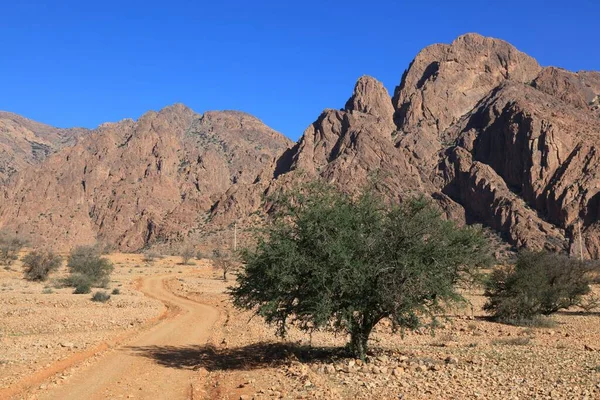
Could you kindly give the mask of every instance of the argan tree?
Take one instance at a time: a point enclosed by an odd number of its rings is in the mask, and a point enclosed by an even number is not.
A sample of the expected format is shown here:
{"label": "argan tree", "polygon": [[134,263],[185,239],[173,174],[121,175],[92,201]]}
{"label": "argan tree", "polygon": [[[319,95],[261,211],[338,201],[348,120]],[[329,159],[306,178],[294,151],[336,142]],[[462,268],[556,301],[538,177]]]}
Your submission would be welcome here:
{"label": "argan tree", "polygon": [[430,321],[451,302],[463,300],[455,288],[458,282],[471,276],[478,266],[483,266],[490,260],[487,242],[480,229],[473,227],[458,227],[455,223],[442,219],[439,210],[423,198],[410,199],[399,205],[387,206],[371,189],[356,197],[351,197],[325,184],[313,183],[274,200],[273,222],[259,239],[256,248],[242,252],[242,260],[246,265],[237,278],[237,284],[230,292],[237,307],[253,310],[268,322],[276,325],[278,334],[284,336],[290,323],[306,331],[325,329],[346,332],[350,335],[349,349],[355,357],[366,357],[369,336],[377,323],[388,317],[395,328],[416,328],[426,321]]}

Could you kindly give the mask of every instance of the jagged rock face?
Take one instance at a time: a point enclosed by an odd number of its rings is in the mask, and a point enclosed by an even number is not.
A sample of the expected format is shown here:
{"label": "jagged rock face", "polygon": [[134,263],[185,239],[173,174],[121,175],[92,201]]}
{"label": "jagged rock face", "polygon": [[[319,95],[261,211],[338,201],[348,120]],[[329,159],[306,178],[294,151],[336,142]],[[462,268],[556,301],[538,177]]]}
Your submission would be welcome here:
{"label": "jagged rock face", "polygon": [[417,55],[404,75],[401,83],[396,89],[393,100],[396,111],[399,126],[406,131],[417,128],[422,131],[440,133],[469,111],[494,88],[505,81],[526,82],[532,81],[538,74],[541,68],[535,60],[527,55],[518,51],[510,44],[501,40],[489,38],[476,34],[468,34],[459,37],[449,45],[439,44],[428,46]]}
{"label": "jagged rock face", "polygon": [[[197,220],[199,214],[206,213],[214,202],[213,198],[238,182],[250,183],[264,166],[268,164],[289,145],[289,141],[251,116],[237,112],[210,112],[200,116],[182,105],[176,105],[157,112],[148,112],[136,122],[128,120],[112,124],[105,124],[77,144],[50,157],[41,167],[28,169],[17,175],[7,186],[4,197],[0,202],[0,224],[32,238],[35,242],[64,247],[101,240],[118,245],[122,250],[136,250],[155,239],[158,233],[183,220],[190,224]],[[185,231],[186,226],[180,226],[179,231]]]}
{"label": "jagged rock face", "polygon": [[59,129],[32,121],[12,113],[0,112],[0,182],[4,182],[12,175],[28,166],[40,163],[49,155],[62,148],[74,144],[78,137],[85,134],[88,130],[79,128],[71,129]]}
{"label": "jagged rock face", "polygon": [[596,72],[571,72],[551,67],[545,68],[504,41],[469,33],[448,44],[431,45],[420,52],[405,73],[392,98],[380,82],[368,76],[361,76],[343,110],[326,109],[306,130],[295,146],[251,116],[235,112],[209,113],[199,116],[181,105],[145,115],[138,122],[128,121],[102,126],[77,144],[50,157],[38,168],[30,167],[12,177],[0,202],[0,225],[70,244],[103,239],[132,250],[161,240],[206,239],[213,232],[224,232],[235,220],[240,228],[263,223],[270,206],[265,198],[297,183],[320,177],[354,193],[371,182],[393,202],[423,193],[439,205],[447,217],[463,223],[481,223],[494,229],[513,246],[579,253],[579,224],[582,231],[582,249],[585,257],[600,258],[600,160],[597,147],[600,142],[600,74]]}
{"label": "jagged rock face", "polygon": [[600,138],[600,121],[596,112],[600,89],[597,72],[572,73],[554,68],[541,68],[534,59],[520,52],[504,41],[470,34],[460,37],[449,45],[433,45],[420,52],[404,74],[391,102],[385,88],[371,77],[361,77],[343,110],[326,110],[305,132],[298,144],[280,158],[274,167],[275,181],[262,180],[257,184],[232,188],[213,208],[214,221],[228,221],[230,215],[240,218],[261,206],[260,195],[318,175],[350,191],[360,188],[370,177],[376,176],[381,190],[399,200],[416,193],[425,193],[438,203],[450,218],[471,223],[482,223],[496,230],[508,241],[517,247],[573,252],[578,242],[574,225],[580,220],[583,227],[585,255],[597,258],[600,254],[600,173],[596,146]]}

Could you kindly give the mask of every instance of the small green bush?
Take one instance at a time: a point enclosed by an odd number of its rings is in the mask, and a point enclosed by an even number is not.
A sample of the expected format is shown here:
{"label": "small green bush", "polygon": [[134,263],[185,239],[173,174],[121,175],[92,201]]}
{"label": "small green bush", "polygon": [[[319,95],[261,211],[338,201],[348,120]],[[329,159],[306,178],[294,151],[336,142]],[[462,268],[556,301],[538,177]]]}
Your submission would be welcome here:
{"label": "small green bush", "polygon": [[90,281],[82,281],[75,285],[75,290],[72,292],[75,294],[87,294],[91,292],[91,286],[89,282]]}
{"label": "small green bush", "polygon": [[91,299],[92,301],[96,302],[100,302],[104,303],[111,299],[111,295],[104,291],[96,291],[93,295]]}
{"label": "small green bush", "polygon": [[579,303],[582,296],[590,291],[590,280],[589,276],[590,264],[585,262],[562,255],[552,253],[523,251],[519,254],[515,265],[496,269],[490,276],[486,284],[485,295],[489,298],[484,307],[497,320],[505,322],[530,320],[538,316],[551,314]]}
{"label": "small green bush", "polygon": [[112,291],[112,295],[117,295],[121,294],[120,289],[118,288],[114,288]]}
{"label": "small green bush", "polygon": [[40,250],[36,250],[29,253],[22,258],[22,263],[24,271],[25,279],[32,281],[46,281],[50,273],[57,270],[60,266],[62,262],[62,258],[50,251]]}
{"label": "small green bush", "polygon": [[67,265],[72,275],[81,275],[87,277],[90,285],[96,287],[106,287],[108,284],[110,275],[114,268],[112,264],[108,259],[101,257],[100,251],[95,246],[79,246],[72,250]]}

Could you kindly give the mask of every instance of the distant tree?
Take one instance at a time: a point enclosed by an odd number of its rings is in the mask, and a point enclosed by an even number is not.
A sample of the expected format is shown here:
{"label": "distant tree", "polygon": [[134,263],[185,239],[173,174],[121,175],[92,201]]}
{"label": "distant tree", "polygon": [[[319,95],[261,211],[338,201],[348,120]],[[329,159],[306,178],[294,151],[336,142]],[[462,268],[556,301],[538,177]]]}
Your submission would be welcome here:
{"label": "distant tree", "polygon": [[34,250],[23,257],[21,261],[23,266],[25,279],[32,281],[45,281],[51,272],[56,271],[62,263],[62,258],[50,251],[46,250]]}
{"label": "distant tree", "polygon": [[187,244],[183,245],[180,251],[180,255],[182,260],[182,264],[185,265],[190,265],[190,260],[194,257],[195,253],[195,251],[194,247],[190,244]]}
{"label": "distant tree", "polygon": [[[77,283],[83,282],[93,287],[107,287],[110,276],[114,268],[112,263],[107,258],[101,257],[101,249],[95,246],[77,246],[70,253],[67,265],[71,274],[69,279]],[[75,283],[73,286],[77,286]]]}
{"label": "distant tree", "polygon": [[497,268],[490,276],[486,285],[485,295],[489,298],[483,309],[489,312],[498,320],[506,322],[515,322],[526,321],[538,316],[551,314],[579,303],[582,296],[590,292],[590,272],[593,267],[593,263],[583,261],[563,255],[543,251],[539,252],[523,251],[518,254],[516,265]]}
{"label": "distant tree", "polygon": [[18,259],[19,253],[23,247],[27,244],[26,240],[19,236],[11,233],[7,231],[0,231],[0,264],[8,267],[15,261]]}
{"label": "distant tree", "polygon": [[288,325],[293,324],[304,330],[330,329],[350,333],[348,348],[354,356],[365,359],[370,332],[380,320],[390,318],[394,328],[417,328],[425,317],[431,321],[448,303],[464,300],[456,289],[456,284],[472,276],[479,266],[487,265],[490,259],[487,241],[478,227],[461,227],[442,218],[438,209],[423,198],[407,200],[400,205],[388,206],[369,188],[355,199],[323,183],[313,183],[273,200],[275,212],[274,221],[259,239],[255,249],[241,252],[245,267],[238,275],[237,285],[229,291],[237,307],[253,310],[269,323],[276,324],[279,335],[285,335]]}
{"label": "distant tree", "polygon": [[214,267],[222,272],[224,281],[227,281],[227,274],[235,269],[236,263],[233,259],[230,254],[224,252],[216,248],[213,252],[213,256],[212,260]]}

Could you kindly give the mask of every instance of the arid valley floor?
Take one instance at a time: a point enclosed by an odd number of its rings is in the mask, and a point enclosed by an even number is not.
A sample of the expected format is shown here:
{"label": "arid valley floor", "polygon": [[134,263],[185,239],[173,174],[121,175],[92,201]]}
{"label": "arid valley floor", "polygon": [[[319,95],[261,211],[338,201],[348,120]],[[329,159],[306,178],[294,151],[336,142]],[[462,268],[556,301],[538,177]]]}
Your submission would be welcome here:
{"label": "arid valley floor", "polygon": [[435,331],[410,332],[392,335],[388,326],[378,325],[371,342],[373,353],[364,365],[359,361],[340,357],[336,348],[344,344],[346,337],[323,333],[308,336],[293,329],[283,341],[259,318],[233,309],[226,293],[228,285],[207,260],[195,260],[195,265],[182,266],[178,257],[166,257],[150,263],[143,262],[141,254],[113,254],[108,257],[116,264],[109,290],[119,288],[120,294],[113,295],[107,303],[93,303],[88,295],[72,295],[72,288],[55,289],[51,282],[67,272],[63,269],[44,284],[24,281],[18,261],[10,270],[0,269],[0,398],[9,399],[305,399],[600,399],[600,313],[571,309],[554,315],[553,326],[546,328],[515,327],[488,321],[481,309],[484,300],[479,289],[467,293],[472,305],[443,316],[442,326]]}

